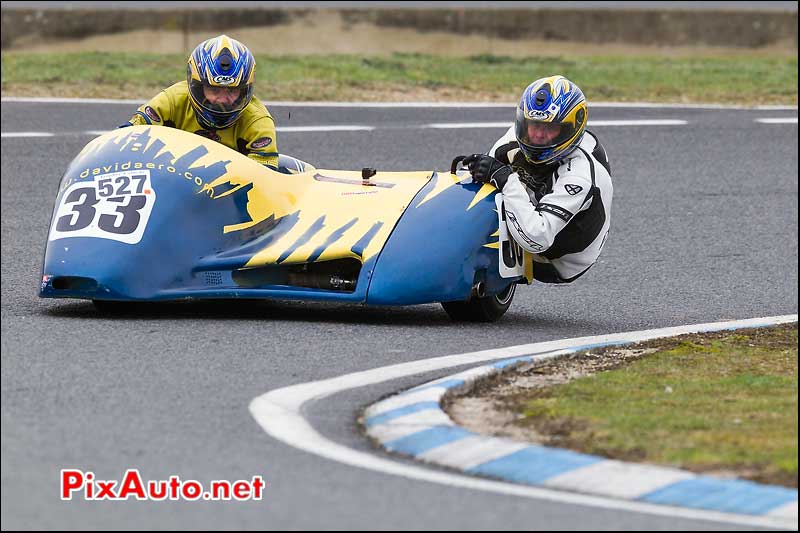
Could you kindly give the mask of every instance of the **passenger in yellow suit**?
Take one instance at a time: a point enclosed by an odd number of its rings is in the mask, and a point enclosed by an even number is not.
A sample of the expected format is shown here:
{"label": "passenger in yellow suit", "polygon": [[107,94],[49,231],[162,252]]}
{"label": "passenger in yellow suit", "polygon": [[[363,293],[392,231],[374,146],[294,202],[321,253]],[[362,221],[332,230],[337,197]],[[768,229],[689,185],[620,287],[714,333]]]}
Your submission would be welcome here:
{"label": "passenger in yellow suit", "polygon": [[121,126],[142,125],[163,125],[195,133],[219,142],[266,166],[278,169],[278,153],[275,123],[268,110],[253,94],[253,86],[255,79],[255,60],[248,48],[238,41],[225,35],[221,35],[199,44],[188,58],[187,80],[179,82],[165,89],[137,110],[131,119]]}

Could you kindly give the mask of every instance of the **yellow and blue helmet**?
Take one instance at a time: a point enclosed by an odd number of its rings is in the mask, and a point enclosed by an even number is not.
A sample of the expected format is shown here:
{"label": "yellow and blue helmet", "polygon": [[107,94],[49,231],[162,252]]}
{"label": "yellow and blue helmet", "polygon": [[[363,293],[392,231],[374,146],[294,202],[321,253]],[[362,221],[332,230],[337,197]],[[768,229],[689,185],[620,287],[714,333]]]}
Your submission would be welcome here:
{"label": "yellow and blue helmet", "polygon": [[546,165],[559,161],[571,153],[582,141],[588,116],[588,110],[585,96],[577,86],[562,76],[551,76],[537,80],[528,86],[523,93],[516,113],[515,132],[520,149],[529,163],[536,165]]}
{"label": "yellow and blue helmet", "polygon": [[189,57],[187,68],[187,81],[189,89],[191,104],[197,115],[198,120],[204,127],[214,129],[223,129],[234,123],[252,99],[256,65],[254,57],[247,47],[238,41],[224,34],[205,41],[196,47]]}

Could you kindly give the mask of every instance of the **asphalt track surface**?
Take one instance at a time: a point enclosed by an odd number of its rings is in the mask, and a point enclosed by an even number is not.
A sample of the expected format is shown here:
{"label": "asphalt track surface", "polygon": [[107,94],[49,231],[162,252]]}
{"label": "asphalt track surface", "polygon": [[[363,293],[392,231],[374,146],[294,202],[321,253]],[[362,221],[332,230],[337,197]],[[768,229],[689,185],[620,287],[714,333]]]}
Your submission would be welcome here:
{"label": "asphalt track surface", "polygon": [[[477,350],[572,337],[713,321],[798,313],[798,124],[762,124],[755,118],[797,117],[797,110],[595,108],[589,120],[682,119],[689,124],[677,126],[601,127],[594,129],[610,153],[615,186],[611,235],[599,263],[572,286],[536,285],[520,289],[508,314],[498,324],[452,324],[438,304],[396,308],[289,302],[208,303],[174,306],[118,318],[103,317],[87,302],[38,299],[41,262],[58,181],[69,162],[91,137],[81,131],[109,129],[127,118],[133,105],[2,103],[2,132],[41,131],[58,133],[52,138],[2,138],[2,529],[62,529],[350,529],[737,529],[735,524],[632,513],[453,488],[353,468],[292,448],[265,435],[248,411],[249,401],[269,390],[391,364]],[[487,150],[503,130],[497,128],[423,129],[421,123],[510,121],[513,109],[274,107],[279,126],[351,124],[376,125],[375,131],[280,133],[279,149],[325,168],[405,170],[445,169],[454,155]],[[92,471],[98,479],[120,479],[127,468],[138,468],[144,479],[246,480],[259,473],[268,482],[262,502],[96,502],[59,500],[59,472],[63,467]],[[359,432],[356,420],[363,407],[388,394],[456,370],[411,377],[342,393],[307,407],[306,417],[327,439],[382,456]]]}

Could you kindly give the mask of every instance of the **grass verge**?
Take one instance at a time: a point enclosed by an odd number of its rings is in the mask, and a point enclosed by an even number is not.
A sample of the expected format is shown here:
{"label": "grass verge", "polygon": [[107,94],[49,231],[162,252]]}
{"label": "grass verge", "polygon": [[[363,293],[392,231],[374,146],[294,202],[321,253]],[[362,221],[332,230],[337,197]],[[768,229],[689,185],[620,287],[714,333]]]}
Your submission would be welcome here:
{"label": "grass verge", "polygon": [[[396,53],[388,57],[362,57],[351,55],[273,57],[257,54],[258,70],[256,93],[262,100],[335,101],[389,100],[474,101],[514,102],[530,82],[540,77],[560,73],[577,83],[591,101],[631,101],[720,103],[743,105],[778,104],[796,105],[798,90],[797,58],[773,57],[559,57],[517,58],[487,55],[464,58],[441,57],[430,55]],[[8,52],[2,54],[2,95],[7,96],[47,96],[101,98],[150,98],[158,91],[185,77],[185,59],[183,55],[90,52],[62,54],[45,54]]]}
{"label": "grass verge", "polygon": [[443,407],[454,420],[471,431],[562,448],[627,461],[667,465],[703,473],[797,487],[798,432],[797,323],[775,327],[691,335],[574,354],[539,365],[530,365],[477,382],[471,389],[444,396]]}
{"label": "grass verge", "polygon": [[797,324],[713,335],[695,335],[643,345],[658,347],[658,351],[617,369],[602,372],[554,387],[537,389],[516,395],[510,408],[519,415],[518,425],[535,427],[537,432],[554,437],[559,445],[587,453],[625,460],[666,464],[697,471],[730,474],[763,482],[797,486],[798,404],[798,373]]}

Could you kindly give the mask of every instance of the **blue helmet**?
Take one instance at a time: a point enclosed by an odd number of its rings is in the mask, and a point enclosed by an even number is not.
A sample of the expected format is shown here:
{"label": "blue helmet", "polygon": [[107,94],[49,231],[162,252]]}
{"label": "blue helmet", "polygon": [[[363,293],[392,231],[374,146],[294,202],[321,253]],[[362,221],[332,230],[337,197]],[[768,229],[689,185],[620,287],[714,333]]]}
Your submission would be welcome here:
{"label": "blue helmet", "polygon": [[233,124],[253,98],[253,86],[255,79],[255,60],[248,48],[238,41],[225,35],[221,35],[199,44],[188,58],[187,79],[191,104],[201,125],[211,129],[223,129]]}
{"label": "blue helmet", "polygon": [[536,165],[546,165],[559,161],[568,155],[579,145],[583,138],[588,117],[588,110],[586,100],[581,90],[574,84],[562,76],[552,76],[537,80],[527,87],[523,93],[516,113],[515,128],[516,139],[523,154],[530,163]]}

